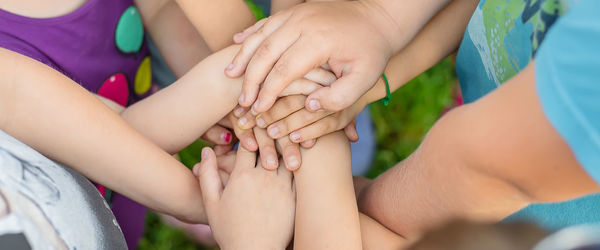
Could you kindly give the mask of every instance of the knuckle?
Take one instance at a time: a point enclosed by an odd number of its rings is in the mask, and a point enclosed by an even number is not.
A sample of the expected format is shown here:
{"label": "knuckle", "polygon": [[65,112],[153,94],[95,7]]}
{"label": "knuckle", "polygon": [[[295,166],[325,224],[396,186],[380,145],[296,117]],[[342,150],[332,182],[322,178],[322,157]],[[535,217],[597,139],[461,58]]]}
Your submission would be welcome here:
{"label": "knuckle", "polygon": [[265,58],[270,56],[273,49],[273,45],[271,41],[269,40],[264,40],[258,49],[256,53],[256,56],[260,58]]}
{"label": "knuckle", "polygon": [[322,131],[324,131],[326,133],[333,131],[334,127],[335,129],[335,124],[330,120],[326,120],[321,123]]}
{"label": "knuckle", "polygon": [[328,99],[332,110],[337,110],[335,111],[343,109],[348,101],[348,100],[344,95],[340,94],[330,94]]}
{"label": "knuckle", "polygon": [[284,60],[280,60],[274,65],[273,70],[272,72],[277,76],[284,76],[288,74],[289,68],[288,62]]}

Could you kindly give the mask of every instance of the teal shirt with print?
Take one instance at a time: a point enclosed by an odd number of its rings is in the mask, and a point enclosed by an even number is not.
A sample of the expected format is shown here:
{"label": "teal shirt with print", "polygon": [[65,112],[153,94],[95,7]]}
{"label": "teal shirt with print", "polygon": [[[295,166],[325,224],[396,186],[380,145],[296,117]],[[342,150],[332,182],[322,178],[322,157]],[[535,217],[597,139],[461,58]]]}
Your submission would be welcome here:
{"label": "teal shirt with print", "polygon": [[[563,29],[555,32],[553,39],[547,35],[554,29],[555,22],[560,28],[563,19],[572,19],[576,13],[570,13],[585,4],[600,0],[481,0],[469,22],[457,56],[456,69],[464,99],[466,103],[475,101],[498,87],[523,69],[535,58],[537,65],[538,54],[545,63],[547,57],[563,47],[546,45],[546,43],[553,44],[563,36],[575,36],[571,39],[581,39],[575,47],[587,44],[587,47],[577,47],[584,50],[590,57],[600,58],[600,40],[588,40],[598,38],[586,33],[586,24],[600,24],[600,10],[596,9],[597,14],[585,16],[586,21],[580,24],[579,33],[573,34]],[[503,221],[530,220],[549,230],[557,230],[568,226],[585,223],[600,222],[600,194],[593,194],[568,201],[557,203],[539,203],[528,206],[508,217]],[[547,117],[571,147],[580,163],[583,158],[577,157],[578,148],[590,151],[588,145],[581,146],[582,140],[570,141],[567,135],[572,132],[572,127],[562,130],[557,128],[557,124],[565,124],[565,115],[557,115],[559,105],[547,105],[542,106]],[[561,74],[568,74],[570,68],[556,68],[545,67],[539,68],[536,64],[536,82],[541,102],[554,103],[550,97],[548,87],[540,87],[541,76]],[[591,176],[600,171],[600,159],[596,158],[586,166],[582,164]],[[567,51],[562,51],[560,61],[581,62]],[[600,69],[600,62],[595,70],[586,67],[587,71],[576,71],[580,74],[591,75]],[[600,113],[590,113],[584,115],[600,118]],[[600,104],[600,95],[591,98],[596,100]],[[600,84],[600,78],[596,78],[596,82]],[[568,81],[563,86],[571,86]],[[571,124],[572,120],[567,120],[566,124]],[[577,64],[571,68],[578,68]]]}

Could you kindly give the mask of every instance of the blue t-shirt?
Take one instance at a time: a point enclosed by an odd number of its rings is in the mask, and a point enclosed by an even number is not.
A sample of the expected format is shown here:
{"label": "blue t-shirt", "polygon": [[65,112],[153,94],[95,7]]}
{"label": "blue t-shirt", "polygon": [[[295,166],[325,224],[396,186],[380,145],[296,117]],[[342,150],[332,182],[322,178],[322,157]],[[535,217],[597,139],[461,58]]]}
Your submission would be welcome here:
{"label": "blue t-shirt", "polygon": [[[525,68],[535,56],[536,86],[545,115],[569,145],[579,162],[594,179],[600,183],[600,5],[600,0],[563,1],[559,0],[482,0],[470,20],[458,53],[456,67],[465,102],[472,102],[490,92]],[[581,223],[600,222],[600,194],[593,194],[565,202],[533,204],[508,217],[504,221],[527,220],[536,222],[550,231]]]}

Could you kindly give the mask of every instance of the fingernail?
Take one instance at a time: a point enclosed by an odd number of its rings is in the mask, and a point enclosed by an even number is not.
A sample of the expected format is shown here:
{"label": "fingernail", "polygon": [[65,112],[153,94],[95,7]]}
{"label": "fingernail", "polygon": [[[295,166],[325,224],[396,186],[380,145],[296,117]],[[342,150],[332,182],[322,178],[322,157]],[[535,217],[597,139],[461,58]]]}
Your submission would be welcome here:
{"label": "fingernail", "polygon": [[299,162],[298,161],[296,157],[297,156],[292,156],[288,157],[288,166],[291,167],[295,168],[298,167]]}
{"label": "fingernail", "polygon": [[204,148],[203,149],[201,155],[202,158],[205,159],[208,157],[209,153],[209,149],[210,148],[206,147]]}
{"label": "fingernail", "polygon": [[265,123],[264,119],[260,118],[257,118],[256,121],[257,125],[262,128],[265,128],[266,126],[266,121]]}
{"label": "fingernail", "polygon": [[309,108],[314,111],[319,110],[321,107],[320,103],[319,102],[319,101],[313,99],[309,101]]}
{"label": "fingernail", "polygon": [[249,138],[249,139],[246,140],[246,145],[250,147],[254,148],[256,144],[255,144],[254,140]]}
{"label": "fingernail", "polygon": [[231,63],[224,69],[227,71],[229,71],[233,69],[234,65],[235,64]]}
{"label": "fingernail", "polygon": [[275,137],[276,137],[279,132],[279,128],[275,126],[274,126],[268,129],[268,131],[269,135],[274,138]]}
{"label": "fingernail", "polygon": [[268,157],[266,163],[269,168],[275,168],[277,163],[276,162],[274,158],[272,157]]}
{"label": "fingernail", "polygon": [[306,141],[303,143],[310,145],[314,143],[314,140],[312,139],[310,139]]}
{"label": "fingernail", "polygon": [[290,134],[290,137],[292,141],[296,142],[300,141],[300,135],[296,132],[294,132]]}
{"label": "fingernail", "polygon": [[243,126],[247,124],[247,118],[245,117],[243,117],[239,119],[238,122],[240,126],[241,127],[245,127]]}
{"label": "fingernail", "polygon": [[242,107],[238,107],[238,108],[234,110],[234,115],[239,116],[237,117],[241,116],[244,111],[244,108]]}
{"label": "fingernail", "polygon": [[230,142],[232,137],[231,133],[227,132],[221,134],[221,138],[225,143],[229,143]]}
{"label": "fingernail", "polygon": [[251,109],[251,113],[255,116],[259,114],[256,111],[256,110],[259,106],[259,102],[260,103],[258,99],[253,105]]}
{"label": "fingernail", "polygon": [[238,100],[240,104],[243,103],[244,103],[245,99],[245,94],[242,93],[239,98],[239,100]]}
{"label": "fingernail", "polygon": [[192,171],[194,175],[195,176],[197,177],[198,176],[199,164],[195,164],[197,165],[194,165]]}
{"label": "fingernail", "polygon": [[238,39],[239,41],[240,36],[244,33],[240,32],[238,33],[236,33],[233,38],[233,39],[237,41]]}

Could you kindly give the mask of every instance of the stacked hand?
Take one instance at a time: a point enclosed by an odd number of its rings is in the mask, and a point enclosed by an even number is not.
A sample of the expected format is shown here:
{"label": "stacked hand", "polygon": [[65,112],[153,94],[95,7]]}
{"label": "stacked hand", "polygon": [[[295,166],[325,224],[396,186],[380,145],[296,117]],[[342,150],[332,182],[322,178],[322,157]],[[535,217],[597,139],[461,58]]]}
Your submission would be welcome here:
{"label": "stacked hand", "polygon": [[291,240],[293,230],[295,211],[295,193],[292,180],[292,173],[285,168],[279,168],[275,171],[270,171],[263,168],[260,162],[256,164],[256,154],[240,147],[234,159],[232,152],[221,156],[218,163],[215,153],[209,148],[204,148],[202,152],[202,162],[195,167],[194,171],[198,176],[201,187],[203,200],[209,223],[214,236],[222,249],[285,249]]}
{"label": "stacked hand", "polygon": [[358,141],[358,135],[355,128],[354,117],[371,101],[364,97],[347,108],[337,112],[325,111],[310,112],[303,106],[306,96],[316,90],[332,84],[336,79],[334,74],[325,67],[320,67],[312,70],[302,78],[294,81],[282,92],[271,109],[264,113],[256,114],[243,107],[237,107],[228,117],[236,135],[240,140],[242,146],[251,151],[260,150],[262,165],[265,169],[273,170],[278,167],[277,154],[276,150],[282,154],[285,165],[289,170],[294,171],[300,167],[301,161],[299,145],[308,148],[312,147],[318,137],[325,135],[338,130],[344,129],[350,141]]}

